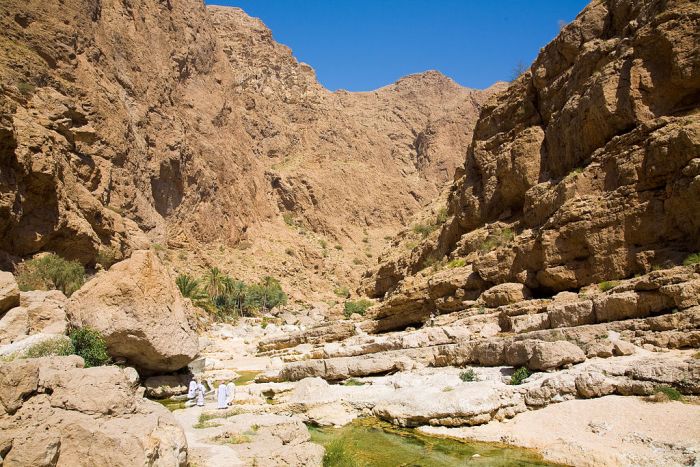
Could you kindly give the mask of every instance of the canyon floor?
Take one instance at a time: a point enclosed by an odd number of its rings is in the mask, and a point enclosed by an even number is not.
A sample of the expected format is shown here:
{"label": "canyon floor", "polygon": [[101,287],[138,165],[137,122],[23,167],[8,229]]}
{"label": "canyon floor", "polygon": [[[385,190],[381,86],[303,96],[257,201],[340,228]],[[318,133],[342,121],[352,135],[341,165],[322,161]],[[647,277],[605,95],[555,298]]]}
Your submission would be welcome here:
{"label": "canyon floor", "polygon": [[[248,382],[237,387],[235,400],[228,410],[217,410],[215,396],[210,394],[204,406],[174,410],[175,419],[184,427],[188,442],[190,461],[196,466],[233,465],[319,465],[324,451],[312,443],[305,424],[320,426],[344,426],[358,417],[377,417],[398,426],[409,426],[424,434],[473,442],[482,441],[533,449],[546,461],[570,465],[692,465],[700,459],[700,406],[695,397],[685,397],[683,401],[653,401],[654,397],[606,395],[606,382],[591,375],[620,375],[647,365],[652,361],[660,368],[673,368],[695,359],[695,351],[671,350],[657,353],[637,346],[631,355],[594,358],[554,371],[535,373],[522,384],[515,386],[507,384],[514,369],[508,366],[472,367],[477,381],[462,381],[459,376],[465,369],[452,366],[436,368],[420,366],[383,375],[350,378],[331,384],[318,377],[309,377],[293,382]],[[258,376],[277,371],[285,365],[281,357],[259,356],[258,343],[299,330],[299,326],[290,324],[261,326],[256,319],[244,319],[237,325],[217,324],[201,339],[204,346],[198,376],[215,385],[259,372]],[[578,379],[580,386],[587,382],[590,399],[574,399],[564,381]],[[524,399],[531,398],[542,388],[550,388],[549,402],[520,409]],[[459,413],[476,416],[468,426],[455,419]],[[464,463],[488,464],[489,458],[465,458]],[[487,423],[479,415],[487,412],[495,418]],[[417,330],[404,332],[404,337],[422,332]]]}

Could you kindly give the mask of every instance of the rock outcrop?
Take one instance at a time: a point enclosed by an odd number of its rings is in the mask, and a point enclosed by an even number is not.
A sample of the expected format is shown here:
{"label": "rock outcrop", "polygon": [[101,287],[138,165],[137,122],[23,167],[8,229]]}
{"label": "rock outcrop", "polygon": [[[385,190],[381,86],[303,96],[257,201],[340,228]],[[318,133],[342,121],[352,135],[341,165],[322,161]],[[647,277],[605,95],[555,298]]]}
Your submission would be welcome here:
{"label": "rock outcrop", "polygon": [[33,465],[37,466],[84,465],[86,461],[95,466],[128,465],[187,466],[187,443],[183,432],[167,409],[156,403],[144,399],[138,388],[138,375],[133,369],[110,366],[85,369],[79,356],[32,359],[20,359],[0,365],[0,438],[3,465]]}
{"label": "rock outcrop", "polygon": [[[531,68],[485,106],[476,125],[463,170],[451,190],[447,223],[406,256],[395,258],[389,255],[363,287],[371,296],[384,297],[387,304],[413,286],[408,278],[443,257],[462,262],[488,286],[511,282],[524,284],[537,296],[550,296],[559,291],[576,290],[590,284],[619,279],[680,263],[689,254],[700,250],[700,224],[686,213],[700,209],[700,121],[698,116],[700,80],[700,35],[696,26],[700,13],[696,5],[686,2],[595,0],[538,55]],[[601,303],[598,319],[614,319]],[[626,309],[645,314],[644,308],[627,301]]]}
{"label": "rock outcrop", "polygon": [[67,299],[63,293],[57,290],[43,291],[18,292],[18,306],[11,309],[0,318],[0,344],[9,344],[18,342],[30,335],[41,334],[64,335],[67,330],[67,324],[66,307]]}
{"label": "rock outcrop", "polygon": [[68,306],[70,322],[77,326],[87,326],[97,330],[104,336],[110,355],[116,359],[124,359],[141,370],[148,372],[169,372],[182,368],[195,358],[198,352],[198,338],[189,321],[191,311],[176,286],[175,282],[155,253],[148,250],[135,251],[130,258],[114,265],[107,271],[99,274],[71,296]]}

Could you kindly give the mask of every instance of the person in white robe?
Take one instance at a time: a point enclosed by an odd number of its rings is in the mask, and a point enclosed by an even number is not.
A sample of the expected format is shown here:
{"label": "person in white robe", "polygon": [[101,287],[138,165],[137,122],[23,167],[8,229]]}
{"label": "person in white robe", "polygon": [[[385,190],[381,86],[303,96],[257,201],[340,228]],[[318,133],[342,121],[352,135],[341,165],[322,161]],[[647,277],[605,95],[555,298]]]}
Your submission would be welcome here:
{"label": "person in white robe", "polygon": [[233,382],[229,382],[227,386],[228,390],[228,396],[227,403],[228,405],[232,405],[235,399],[236,390],[236,386]]}
{"label": "person in white robe", "polygon": [[196,405],[202,407],[204,406],[205,386],[202,383],[198,383],[196,391]]}
{"label": "person in white robe", "polygon": [[187,398],[190,399],[194,399],[196,395],[197,383],[196,379],[192,379],[189,384],[188,389]]}
{"label": "person in white robe", "polygon": [[228,388],[225,383],[221,383],[217,390],[217,409],[226,409],[228,406],[227,400],[228,398]]}

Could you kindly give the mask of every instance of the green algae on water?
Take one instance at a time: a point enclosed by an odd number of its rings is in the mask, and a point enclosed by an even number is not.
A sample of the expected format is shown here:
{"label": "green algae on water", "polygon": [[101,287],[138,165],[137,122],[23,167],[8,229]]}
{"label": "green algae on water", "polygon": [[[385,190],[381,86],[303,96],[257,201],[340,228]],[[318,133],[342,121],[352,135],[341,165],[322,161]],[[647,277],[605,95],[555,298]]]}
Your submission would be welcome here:
{"label": "green algae on water", "polygon": [[179,400],[171,398],[164,399],[151,399],[157,402],[166,407],[170,412],[177,410],[186,409],[185,405],[186,401],[184,400]]}
{"label": "green algae on water", "polygon": [[235,371],[240,375],[233,383],[237,386],[245,385],[253,381],[257,375],[261,373],[261,371],[249,370],[239,370]]}
{"label": "green algae on water", "polygon": [[324,467],[448,467],[470,465],[495,466],[536,466],[555,465],[546,462],[534,451],[491,443],[473,442],[466,443],[456,440],[419,434],[415,430],[400,428],[373,418],[365,418],[356,420],[342,428],[324,428],[310,427],[312,441],[324,446],[328,450],[324,459]]}

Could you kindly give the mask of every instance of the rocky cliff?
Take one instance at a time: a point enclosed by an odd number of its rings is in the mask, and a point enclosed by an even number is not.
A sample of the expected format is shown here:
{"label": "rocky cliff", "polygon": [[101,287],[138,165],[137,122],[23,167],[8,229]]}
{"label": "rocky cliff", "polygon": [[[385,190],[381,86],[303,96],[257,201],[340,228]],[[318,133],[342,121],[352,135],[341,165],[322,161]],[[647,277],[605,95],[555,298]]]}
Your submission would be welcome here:
{"label": "rocky cliff", "polygon": [[[676,264],[700,248],[700,222],[691,214],[700,208],[700,35],[698,25],[700,9],[694,1],[611,1],[594,1],[541,52],[529,70],[487,103],[477,122],[464,166],[449,195],[449,221],[408,254],[390,253],[365,281],[367,293],[376,297],[389,296],[381,315],[409,313],[409,322],[436,310],[435,300],[456,303],[473,300],[492,285],[508,282],[523,284],[537,296],[549,296],[560,291],[575,290],[592,283],[629,277]],[[458,269],[434,273],[447,265]]]}
{"label": "rocky cliff", "polygon": [[[238,258],[260,269],[286,259],[284,243],[275,241],[290,227],[309,230],[315,238],[289,239],[302,252],[295,267],[306,274],[321,256],[319,239],[362,249],[365,236],[380,239],[397,231],[453,177],[482,103],[496,88],[482,92],[464,88],[436,72],[410,76],[377,91],[364,93],[330,92],[317,83],[313,69],[295,59],[288,48],[275,42],[270,31],[259,21],[234,8],[206,7],[198,0],[167,1],[141,0],[136,2],[67,0],[60,5],[10,0],[0,5],[2,33],[0,109],[0,248],[7,263],[46,249],[91,265],[100,251],[108,249],[121,256],[154,242],[174,248],[207,251],[214,244],[226,249],[267,239],[262,248],[276,251],[282,258],[260,263],[257,253]],[[372,252],[338,257],[336,262],[346,267],[358,255],[366,262]]]}

